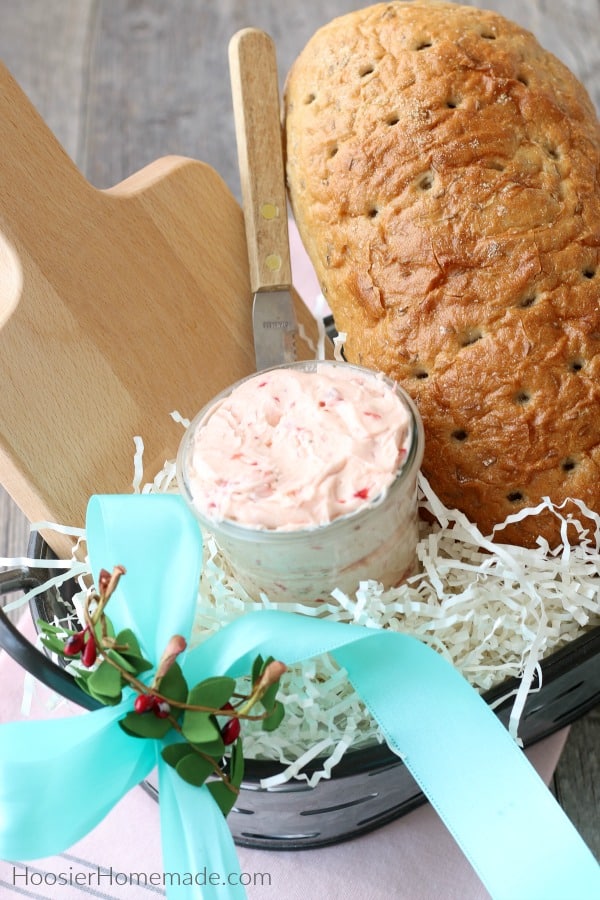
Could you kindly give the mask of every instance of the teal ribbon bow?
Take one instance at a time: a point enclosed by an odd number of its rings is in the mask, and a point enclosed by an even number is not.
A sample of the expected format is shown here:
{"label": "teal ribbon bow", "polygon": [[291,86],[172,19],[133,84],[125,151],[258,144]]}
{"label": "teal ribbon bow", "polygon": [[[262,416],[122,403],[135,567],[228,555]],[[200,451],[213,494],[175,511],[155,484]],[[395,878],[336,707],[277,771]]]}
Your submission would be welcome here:
{"label": "teal ribbon bow", "polygon": [[[402,758],[495,900],[558,900],[600,897],[600,867],[533,768],[478,693],[442,657],[412,636],[273,611],[252,613],[227,626],[185,656],[181,665],[187,681],[192,684],[212,675],[244,676],[258,653],[275,656],[289,665],[328,651],[336,659],[382,729],[390,748]],[[123,732],[117,721],[132,709],[133,693],[127,690],[121,704],[65,719],[11,723],[0,726],[0,858],[26,860],[61,853],[95,827],[123,795],[158,766],[164,871],[184,874],[210,869],[235,876],[241,873],[228,825],[207,789],[186,784],[161,758],[162,741],[134,738]],[[110,602],[109,615],[117,630],[128,627],[134,631],[147,658],[157,662],[171,634],[189,637],[193,624],[203,548],[197,524],[180,498],[173,495],[94,496],[89,503],[86,529],[92,572],[121,563],[128,571]],[[185,900],[237,900],[246,896],[241,885],[203,886],[172,883],[167,897]],[[80,786],[77,805],[67,799],[74,786]]]}

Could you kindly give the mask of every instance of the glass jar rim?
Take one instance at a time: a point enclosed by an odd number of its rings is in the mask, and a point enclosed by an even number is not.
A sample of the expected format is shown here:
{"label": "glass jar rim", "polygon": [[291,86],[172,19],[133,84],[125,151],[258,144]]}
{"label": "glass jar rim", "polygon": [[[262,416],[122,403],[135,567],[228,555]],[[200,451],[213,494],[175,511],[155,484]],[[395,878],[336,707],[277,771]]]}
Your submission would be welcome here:
{"label": "glass jar rim", "polygon": [[[415,403],[408,393],[395,381],[379,371],[340,360],[314,359],[281,364],[249,375],[233,383],[213,397],[192,419],[180,444],[176,462],[176,474],[179,491],[202,526],[208,531],[215,531],[240,538],[259,540],[263,537],[281,543],[294,540],[301,540],[323,528],[332,529],[345,526],[349,521],[377,509],[389,494],[401,482],[407,480],[415,469],[420,467],[423,455],[424,435],[422,421]],[[406,456],[398,467],[394,478],[386,488],[371,500],[353,511],[337,516],[330,521],[299,528],[276,529],[244,524],[230,518],[212,519],[202,513],[194,503],[186,475],[187,463],[192,437],[198,427],[220,403],[242,384],[267,373],[278,370],[297,369],[316,372],[320,366],[349,368],[363,375],[382,381],[394,390],[408,412],[410,419],[410,444]]]}

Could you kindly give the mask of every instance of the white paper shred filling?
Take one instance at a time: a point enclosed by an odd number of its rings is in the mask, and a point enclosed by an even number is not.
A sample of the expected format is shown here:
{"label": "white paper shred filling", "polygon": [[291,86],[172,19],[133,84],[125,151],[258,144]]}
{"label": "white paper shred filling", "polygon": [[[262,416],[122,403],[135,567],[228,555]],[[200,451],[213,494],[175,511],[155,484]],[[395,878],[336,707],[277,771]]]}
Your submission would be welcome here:
{"label": "white paper shred filling", "polygon": [[[8,612],[25,605],[34,597],[54,588],[59,589],[67,581],[89,572],[89,567],[87,563],[79,562],[73,562],[66,571],[50,578],[41,584],[31,589],[11,602],[5,604],[4,609]],[[35,563],[39,568],[40,563],[59,562],[55,560],[32,560],[21,562],[14,560],[13,564],[24,564],[33,567]],[[66,562],[61,561],[64,569]],[[49,569],[55,566],[48,566]]]}
{"label": "white paper shred filling", "polygon": [[89,566],[87,562],[80,559],[80,547],[85,535],[84,529],[45,521],[41,521],[30,524],[30,531],[45,530],[50,530],[77,538],[72,550],[71,558],[62,560],[24,557],[0,558],[0,566],[25,566],[31,569],[54,570],[64,570],[49,578],[39,585],[22,594],[4,605],[4,610],[9,612],[28,604],[32,598],[54,588],[58,590],[68,580],[81,578],[89,573]]}
{"label": "white paper shred filling", "polygon": [[183,416],[177,410],[173,410],[170,414],[171,418],[177,423],[182,425],[186,429],[190,426],[190,419]]}
{"label": "white paper shred filling", "polygon": [[140,486],[143,479],[143,461],[144,443],[141,436],[134,436],[133,440],[135,447],[135,452],[133,461],[134,469],[132,484],[133,493],[140,493]]}
{"label": "white paper shred filling", "polygon": [[343,332],[339,332],[333,339],[334,349],[334,359],[337,361],[343,361],[343,350],[345,342],[347,338],[347,333]]}
{"label": "white paper shred filling", "polygon": [[[335,590],[328,601],[315,608],[298,603],[276,604],[263,594],[259,601],[252,600],[231,576],[212,538],[205,541],[205,563],[200,585],[191,645],[198,645],[232,620],[258,609],[281,609],[306,615],[408,633],[425,642],[452,663],[477,690],[484,692],[513,676],[519,680],[510,718],[510,731],[518,741],[518,726],[527,695],[540,689],[540,660],[600,623],[599,574],[600,516],[575,500],[584,518],[594,524],[588,528],[545,498],[536,508],[522,510],[495,528],[493,537],[485,536],[462,513],[445,508],[422,474],[419,478],[419,506],[437,521],[434,525],[422,523],[418,548],[419,572],[398,588],[385,590],[375,581],[362,581],[354,597]],[[280,696],[287,709],[283,725],[272,733],[262,732],[259,723],[248,722],[245,728],[245,754],[250,758],[276,760],[285,770],[267,783],[267,787],[298,777],[313,785],[329,775],[346,750],[384,741],[383,736],[349,683],[345,672],[326,654],[294,666],[282,677]],[[534,549],[500,543],[503,527],[537,514],[548,509],[560,520],[564,544],[553,550],[541,538]],[[175,462],[169,460],[153,481],[143,484],[143,441],[136,437],[133,491],[145,493],[176,492]],[[569,546],[566,537],[568,525],[576,526],[580,542]],[[67,577],[82,576],[72,560],[53,564],[71,570]],[[0,563],[51,566],[51,562],[20,559]],[[318,770],[309,777],[301,769],[318,757]],[[345,335],[341,334],[336,343],[336,354],[339,359]],[[187,420],[178,414],[172,415],[186,427]],[[248,690],[242,679],[239,690]]]}

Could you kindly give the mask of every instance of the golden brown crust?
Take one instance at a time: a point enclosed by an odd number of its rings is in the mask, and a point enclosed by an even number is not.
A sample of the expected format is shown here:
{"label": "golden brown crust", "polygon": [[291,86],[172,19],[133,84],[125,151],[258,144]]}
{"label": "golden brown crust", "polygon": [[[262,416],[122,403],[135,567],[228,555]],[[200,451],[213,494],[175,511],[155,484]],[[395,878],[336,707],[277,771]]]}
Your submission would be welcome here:
{"label": "golden brown crust", "polygon": [[[450,3],[381,3],[335,20],[316,33],[295,63],[286,81],[285,102],[288,184],[297,224],[339,328],[347,333],[346,354],[350,361],[380,369],[398,380],[418,402],[426,429],[425,473],[444,503],[461,509],[487,533],[506,516],[549,495],[557,503],[574,496],[600,512],[600,128],[590,99],[576,78],[529,33],[497,14]],[[503,531],[504,538],[529,545],[541,533],[554,544],[558,539],[556,519],[550,514]]]}

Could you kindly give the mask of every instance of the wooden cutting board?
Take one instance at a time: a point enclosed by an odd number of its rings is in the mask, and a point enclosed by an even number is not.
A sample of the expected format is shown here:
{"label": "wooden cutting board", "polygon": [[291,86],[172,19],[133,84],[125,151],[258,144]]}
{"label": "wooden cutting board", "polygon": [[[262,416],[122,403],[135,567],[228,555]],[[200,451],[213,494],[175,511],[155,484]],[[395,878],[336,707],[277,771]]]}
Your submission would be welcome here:
{"label": "wooden cutting board", "polygon": [[[222,388],[255,370],[250,316],[252,304],[242,210],[219,175],[207,164],[181,157],[163,157],[110,190],[97,190],[85,180],[4,67],[0,66],[0,480],[29,519],[82,526],[91,493],[131,492],[135,435],[144,439],[144,471],[148,481],[175,454],[184,431],[169,415],[173,409],[190,418]],[[58,554],[70,552],[70,540],[45,529],[43,534]],[[317,336],[311,316],[296,295],[297,316],[313,339]],[[313,351],[300,340],[299,358],[313,357]]]}

